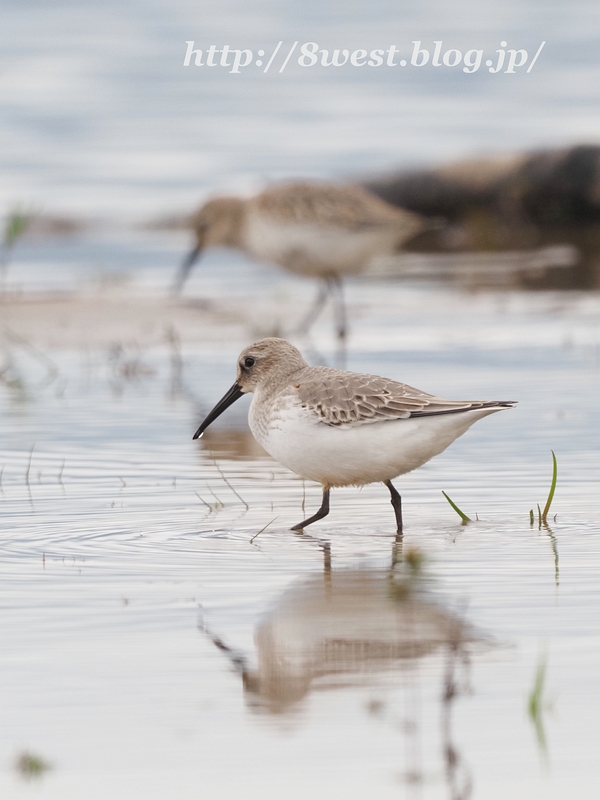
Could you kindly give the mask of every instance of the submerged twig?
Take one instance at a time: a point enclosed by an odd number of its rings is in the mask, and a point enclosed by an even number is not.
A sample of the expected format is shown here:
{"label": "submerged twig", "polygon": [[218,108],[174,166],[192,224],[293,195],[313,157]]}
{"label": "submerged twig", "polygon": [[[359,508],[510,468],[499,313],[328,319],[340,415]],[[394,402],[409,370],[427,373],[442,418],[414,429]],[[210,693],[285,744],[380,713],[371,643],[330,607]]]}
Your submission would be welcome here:
{"label": "submerged twig", "polygon": [[204,500],[199,494],[200,493],[196,492],[196,495],[205,506],[209,509],[209,513],[212,513],[213,509],[211,505]]}
{"label": "submerged twig", "polygon": [[45,353],[26,339],[11,329],[4,327],[4,334],[6,338],[24,349],[46,369],[46,377],[37,388],[43,388],[53,382],[59,376],[60,372],[58,367],[54,361]]}
{"label": "submerged twig", "polygon": [[181,341],[177,330],[174,325],[168,325],[165,330],[165,338],[170,350],[170,360],[171,374],[170,378],[171,390],[171,394],[173,397],[181,393],[183,388],[183,382],[182,378],[183,372],[183,360],[181,354]]}
{"label": "submerged twig", "polygon": [[67,459],[63,459],[60,470],[58,474],[58,482],[60,485],[64,494],[66,494],[66,492],[62,479],[63,472],[66,460]]}
{"label": "submerged twig", "polygon": [[219,466],[214,456],[211,451],[211,456],[216,468],[221,476],[228,487],[240,501],[245,507],[248,512],[250,507],[246,501],[245,501],[231,484]]}
{"label": "submerged twig", "polygon": [[[448,643],[448,654],[441,700],[442,712],[441,726],[443,739],[443,746],[446,780],[452,800],[469,800],[472,796],[473,782],[470,770],[454,740],[452,727],[452,716],[454,704],[459,697],[470,692],[469,677],[470,662],[468,652],[465,646],[463,631],[459,619],[452,627]],[[463,681],[459,680],[458,671],[461,667],[463,671]]]}
{"label": "submerged twig", "polygon": [[250,539],[250,543],[252,543],[255,539],[259,535],[274,522],[275,522],[279,515],[272,520],[268,523],[260,530]]}
{"label": "submerged twig", "polygon": [[206,485],[209,490],[215,499],[218,507],[224,508],[224,503],[218,498],[213,490],[210,485],[206,481]]}
{"label": "submerged twig", "polygon": [[33,511],[33,501],[30,483],[30,473],[33,453],[35,447],[35,443],[33,443],[30,451],[29,456],[27,468],[25,474],[25,480],[29,496],[29,498]]}

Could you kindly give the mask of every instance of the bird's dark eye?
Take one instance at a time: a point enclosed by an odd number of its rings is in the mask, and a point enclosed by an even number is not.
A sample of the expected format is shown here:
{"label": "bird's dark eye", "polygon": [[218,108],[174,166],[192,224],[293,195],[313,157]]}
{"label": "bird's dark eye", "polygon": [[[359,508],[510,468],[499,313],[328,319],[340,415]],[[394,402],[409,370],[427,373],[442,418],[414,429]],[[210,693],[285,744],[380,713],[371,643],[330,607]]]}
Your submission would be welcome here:
{"label": "bird's dark eye", "polygon": [[244,365],[246,368],[250,368],[254,366],[255,362],[255,359],[251,357],[246,357],[244,361]]}

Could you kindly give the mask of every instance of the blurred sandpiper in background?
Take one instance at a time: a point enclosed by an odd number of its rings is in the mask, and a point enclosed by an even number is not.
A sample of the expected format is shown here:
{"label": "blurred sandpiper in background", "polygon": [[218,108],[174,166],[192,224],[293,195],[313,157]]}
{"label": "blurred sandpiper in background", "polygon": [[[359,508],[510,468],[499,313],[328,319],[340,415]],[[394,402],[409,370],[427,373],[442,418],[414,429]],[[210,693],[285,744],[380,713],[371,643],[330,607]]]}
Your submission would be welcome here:
{"label": "blurred sandpiper in background", "polygon": [[[312,797],[519,800],[597,796],[599,725],[590,710],[600,690],[599,500],[600,282],[600,63],[597,10],[587,3],[426,2],[357,4],[166,0],[115,2],[6,0],[0,12],[0,174],[0,605],[1,797],[64,800]],[[264,336],[288,338],[310,363],[388,377],[440,397],[514,397],[517,409],[469,432],[440,456],[396,481],[407,514],[398,535],[382,488],[340,488],[333,513],[301,535],[289,529],[321,503],[321,488],[275,463],[248,432],[248,401],[241,399],[195,443],[191,435],[234,379],[238,353]]]}

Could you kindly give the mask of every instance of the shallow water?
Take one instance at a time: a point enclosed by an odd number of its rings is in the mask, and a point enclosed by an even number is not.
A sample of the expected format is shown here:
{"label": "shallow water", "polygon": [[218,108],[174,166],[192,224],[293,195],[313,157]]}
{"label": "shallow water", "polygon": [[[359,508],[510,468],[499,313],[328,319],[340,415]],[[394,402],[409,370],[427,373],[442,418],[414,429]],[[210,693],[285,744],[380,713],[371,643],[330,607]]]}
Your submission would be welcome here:
{"label": "shallow water", "polygon": [[[220,344],[198,342],[181,327],[181,368],[165,344],[127,342],[119,359],[107,347],[71,346],[44,351],[56,368],[51,377],[23,344],[4,342],[22,384],[0,391],[2,441],[0,507],[2,726],[0,738],[2,796],[55,798],[274,797],[372,796],[417,798],[596,797],[599,726],[591,700],[600,690],[599,492],[598,428],[600,307],[596,297],[473,293],[430,286],[357,281],[347,291],[354,321],[348,367],[388,375],[443,395],[519,399],[519,408],[482,421],[433,462],[396,482],[403,496],[406,530],[403,543],[396,542],[387,491],[379,486],[334,491],[330,516],[299,537],[288,528],[320,503],[319,488],[302,482],[262,454],[246,432],[243,404],[230,410],[200,444],[190,441],[199,419],[231,384],[235,355],[252,334],[224,327]],[[11,764],[25,750],[40,754],[54,766],[34,787],[17,776]],[[548,527],[530,526],[529,509],[545,502],[551,475],[551,448],[558,456],[559,481]],[[527,709],[539,661],[547,666],[537,728]],[[425,560],[416,592],[406,556],[416,548]],[[441,495],[442,488],[474,520],[464,527]],[[329,327],[325,319],[314,335],[327,359]],[[143,276],[126,291],[151,292]],[[260,280],[244,301],[259,300]],[[145,369],[122,370],[128,357]]]}
{"label": "shallow water", "polygon": [[[133,230],[133,223],[185,212],[213,191],[248,190],[287,177],[344,178],[469,156],[598,140],[599,66],[594,7],[587,3],[443,3],[349,5],[197,2],[9,3],[2,7],[0,205],[2,216],[17,205],[90,223],[79,235],[17,242],[0,299],[0,797],[52,800],[162,800],[166,798],[452,798],[594,798],[598,796],[600,728],[594,702],[600,690],[599,490],[600,303],[597,296],[471,292],[435,284],[355,280],[346,287],[352,322],[348,368],[388,375],[443,396],[518,399],[518,409],[484,420],[431,464],[399,480],[407,532],[396,542],[387,491],[377,486],[333,492],[331,516],[300,537],[288,529],[320,504],[319,491],[266,458],[248,434],[241,401],[197,444],[190,439],[202,416],[231,384],[237,352],[258,335],[289,331],[310,300],[313,285],[226,252],[206,253],[179,305],[161,301],[190,240],[186,234]],[[505,38],[511,48],[547,46],[531,75],[465,75],[457,70],[287,70],[285,74],[198,72],[181,68],[185,40],[255,49],[298,39],[333,48],[383,47],[441,40],[449,47],[496,49]],[[546,501],[553,448],[558,457],[559,482],[547,528],[529,524],[529,510]],[[304,348],[311,361],[333,360],[330,322],[324,318]],[[26,781],[13,766],[24,751],[39,755],[53,766],[39,780]],[[539,663],[547,668],[537,716],[527,711]],[[464,527],[440,493],[444,490],[476,521]],[[411,572],[415,549],[423,558],[422,574]]]}

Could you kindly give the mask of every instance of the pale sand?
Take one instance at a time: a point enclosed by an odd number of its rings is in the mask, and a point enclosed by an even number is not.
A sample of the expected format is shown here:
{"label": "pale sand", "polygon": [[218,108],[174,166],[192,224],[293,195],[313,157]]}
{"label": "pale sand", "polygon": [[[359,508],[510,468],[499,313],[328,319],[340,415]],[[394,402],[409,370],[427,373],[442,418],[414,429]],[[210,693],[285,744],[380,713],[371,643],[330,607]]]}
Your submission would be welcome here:
{"label": "pale sand", "polygon": [[174,330],[187,343],[217,344],[225,339],[229,341],[247,338],[253,320],[245,317],[241,308],[233,304],[229,307],[220,303],[216,306],[206,302],[123,292],[116,293],[6,293],[0,296],[0,343],[14,334],[41,349],[92,347],[102,347],[117,342],[135,342],[148,346],[164,344],[168,332]]}

